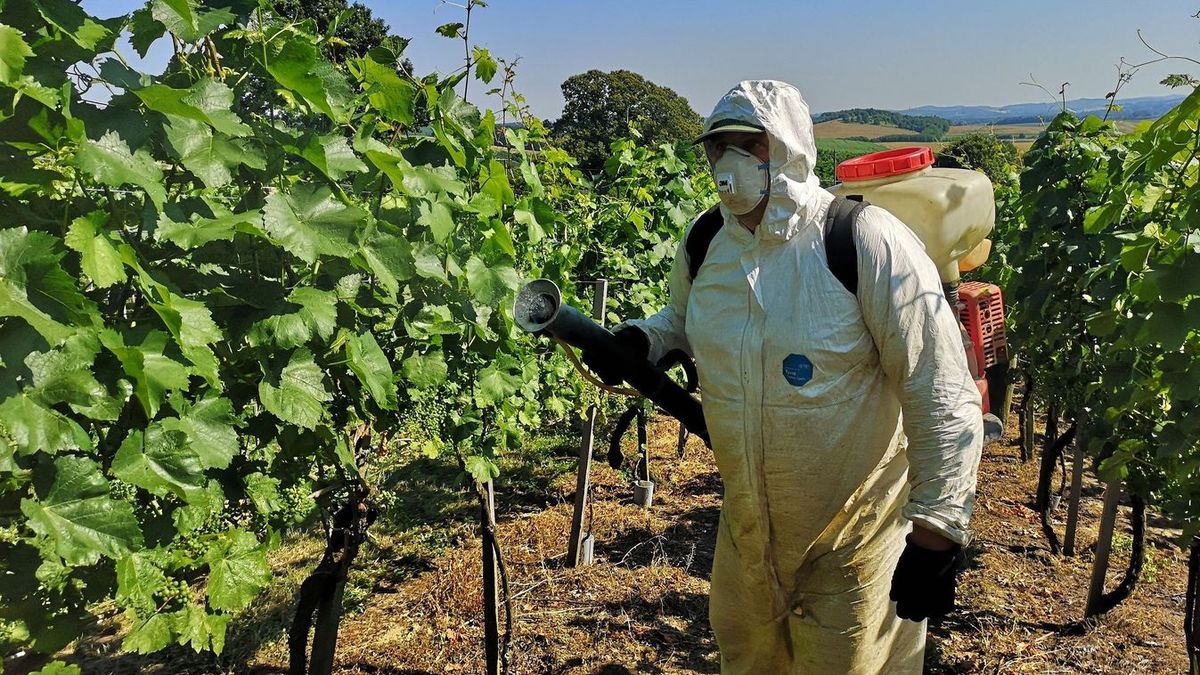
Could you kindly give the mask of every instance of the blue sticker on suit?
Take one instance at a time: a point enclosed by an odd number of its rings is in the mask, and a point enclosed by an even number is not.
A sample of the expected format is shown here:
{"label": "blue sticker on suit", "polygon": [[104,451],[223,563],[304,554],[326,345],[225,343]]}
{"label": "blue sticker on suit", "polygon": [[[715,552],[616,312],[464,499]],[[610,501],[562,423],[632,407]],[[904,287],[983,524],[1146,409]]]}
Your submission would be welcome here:
{"label": "blue sticker on suit", "polygon": [[797,354],[791,354],[784,359],[783,364],[783,374],[786,380],[791,384],[798,387],[804,385],[812,379],[814,368],[813,364],[806,356]]}

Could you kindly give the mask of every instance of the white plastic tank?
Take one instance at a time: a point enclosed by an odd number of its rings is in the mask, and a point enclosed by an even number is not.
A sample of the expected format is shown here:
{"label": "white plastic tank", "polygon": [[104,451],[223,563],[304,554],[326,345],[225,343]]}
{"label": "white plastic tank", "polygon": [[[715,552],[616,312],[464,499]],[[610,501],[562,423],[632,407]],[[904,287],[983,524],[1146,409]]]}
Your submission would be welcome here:
{"label": "white plastic tank", "polygon": [[933,151],[926,147],[910,147],[875,153],[842,162],[836,172],[839,183],[829,188],[835,195],[861,195],[867,202],[886,209],[907,225],[924,243],[928,254],[938,267],[942,282],[948,284],[958,281],[962,272],[982,264],[990,250],[990,241],[985,240],[995,224],[995,202],[992,184],[984,174],[971,170],[932,167],[934,160]]}

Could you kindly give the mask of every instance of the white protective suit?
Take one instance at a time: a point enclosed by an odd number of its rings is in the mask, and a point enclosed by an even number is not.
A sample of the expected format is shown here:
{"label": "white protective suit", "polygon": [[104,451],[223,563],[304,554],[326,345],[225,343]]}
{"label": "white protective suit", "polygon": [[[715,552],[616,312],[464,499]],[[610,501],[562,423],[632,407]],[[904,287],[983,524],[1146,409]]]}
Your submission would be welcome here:
{"label": "white protective suit", "polygon": [[821,188],[813,172],[816,154],[809,108],[795,87],[778,81],[746,81],[734,88],[718,104],[707,122],[730,119],[760,124],[768,133],[770,153],[770,198],[763,221],[751,233],[723,208],[725,223],[715,236],[693,285],[689,280],[685,248],[680,243],[670,282],[671,303],[650,319],[629,322],[648,333],[653,361],[675,347],[692,354],[697,363],[706,420],[725,490],[711,584],[710,618],[721,652],[723,674],[826,673],[921,673],[926,624],[898,619],[889,597],[890,580],[912,520],[959,543],[966,543],[982,441],[982,402],[968,371],[959,324],[943,294],[938,273],[911,230],[882,208],[868,207],[856,227],[859,285],[856,299],[827,268],[822,226],[833,195]]}

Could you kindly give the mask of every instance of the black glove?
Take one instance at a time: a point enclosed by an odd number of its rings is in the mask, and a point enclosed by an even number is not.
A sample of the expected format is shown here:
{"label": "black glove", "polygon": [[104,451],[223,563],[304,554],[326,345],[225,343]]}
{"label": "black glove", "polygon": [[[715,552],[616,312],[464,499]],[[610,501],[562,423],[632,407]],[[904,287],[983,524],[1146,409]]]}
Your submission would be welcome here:
{"label": "black glove", "polygon": [[918,546],[908,538],[906,547],[899,560],[892,579],[890,598],[896,602],[896,613],[901,618],[919,622],[928,618],[938,619],[954,609],[957,582],[956,575],[962,559],[961,545],[944,551],[937,551]]}
{"label": "black glove", "polygon": [[584,363],[608,386],[618,386],[622,380],[622,373],[631,359],[638,362],[647,361],[649,350],[649,339],[642,330],[633,326],[625,326],[614,333],[611,349],[599,350],[584,350],[581,355]]}

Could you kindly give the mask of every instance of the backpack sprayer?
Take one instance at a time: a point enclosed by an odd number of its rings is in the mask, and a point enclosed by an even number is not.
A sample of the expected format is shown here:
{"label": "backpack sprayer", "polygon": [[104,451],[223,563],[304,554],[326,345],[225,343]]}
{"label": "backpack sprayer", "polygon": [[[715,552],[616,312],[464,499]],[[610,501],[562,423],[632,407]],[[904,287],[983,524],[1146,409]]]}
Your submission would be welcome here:
{"label": "backpack sprayer", "polygon": [[948,302],[960,317],[969,369],[983,400],[985,442],[1001,438],[1010,403],[1008,380],[1009,360],[1005,330],[1002,291],[997,285],[975,281],[961,282],[961,274],[982,266],[992,249],[988,237],[994,227],[996,212],[993,185],[984,174],[971,170],[933,167],[934,155],[928,147],[909,147],[869,154],[842,162],[835,171],[840,182],[828,189],[836,195],[859,195],[894,214],[912,230],[926,247],[926,252],[937,267]]}
{"label": "backpack sprayer", "polygon": [[613,334],[573,307],[563,302],[559,288],[551,280],[539,279],[526,284],[518,293],[514,305],[514,319],[521,328],[535,335],[547,335],[574,348],[610,355],[617,362],[623,364],[622,378],[640,393],[683,424],[688,431],[709,443],[709,438],[701,404],[663,371],[657,368],[647,360],[631,360],[627,354],[616,349]]}

